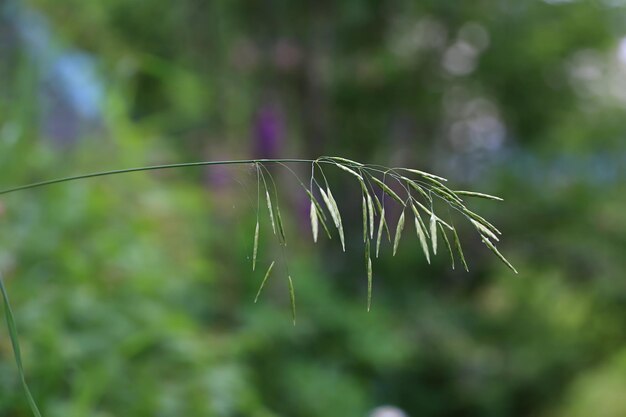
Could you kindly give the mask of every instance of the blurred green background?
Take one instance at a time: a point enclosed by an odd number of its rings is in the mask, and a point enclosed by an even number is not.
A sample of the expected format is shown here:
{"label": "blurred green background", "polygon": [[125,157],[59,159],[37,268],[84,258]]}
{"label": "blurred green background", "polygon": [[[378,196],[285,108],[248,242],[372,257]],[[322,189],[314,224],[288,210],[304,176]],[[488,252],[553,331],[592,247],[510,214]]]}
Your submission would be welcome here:
{"label": "blurred green background", "polygon": [[[619,0],[576,1],[494,0],[467,2],[437,0],[247,1],[0,0],[0,188],[77,173],[150,164],[244,158],[341,156],[369,163],[424,169],[449,178],[454,187],[501,195],[504,203],[476,201],[473,207],[492,220],[506,234],[500,248],[521,273],[513,276],[483,245],[468,226],[460,229],[471,271],[451,270],[445,252],[427,266],[415,238],[408,234],[395,258],[387,246],[374,265],[374,310],[366,312],[366,285],[360,230],[360,189],[348,175],[330,174],[347,227],[347,253],[343,255],[337,240],[311,243],[306,197],[286,171],[275,169],[290,244],[283,258],[266,222],[262,225],[258,271],[251,272],[252,239],[256,214],[256,175],[249,167],[190,168],[94,179],[8,195],[0,200],[0,259],[19,328],[28,380],[45,416],[232,416],[373,417],[516,416],[626,416],[626,29],[626,2]],[[0,417],[29,416],[4,325],[0,330]],[[292,325],[284,265],[288,264],[296,286],[298,326]],[[258,304],[252,303],[264,271],[273,258],[279,264]],[[309,167],[293,166],[305,178]]]}

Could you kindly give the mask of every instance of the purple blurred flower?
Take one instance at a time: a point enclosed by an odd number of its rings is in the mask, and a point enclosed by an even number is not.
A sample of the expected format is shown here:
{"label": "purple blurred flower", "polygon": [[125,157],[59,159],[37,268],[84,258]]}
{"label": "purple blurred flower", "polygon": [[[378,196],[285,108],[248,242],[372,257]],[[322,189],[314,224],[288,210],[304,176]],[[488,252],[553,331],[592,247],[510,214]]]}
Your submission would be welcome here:
{"label": "purple blurred flower", "polygon": [[271,103],[266,103],[261,106],[256,115],[253,128],[254,142],[254,154],[256,158],[276,158],[280,155],[284,136],[284,116],[278,105]]}

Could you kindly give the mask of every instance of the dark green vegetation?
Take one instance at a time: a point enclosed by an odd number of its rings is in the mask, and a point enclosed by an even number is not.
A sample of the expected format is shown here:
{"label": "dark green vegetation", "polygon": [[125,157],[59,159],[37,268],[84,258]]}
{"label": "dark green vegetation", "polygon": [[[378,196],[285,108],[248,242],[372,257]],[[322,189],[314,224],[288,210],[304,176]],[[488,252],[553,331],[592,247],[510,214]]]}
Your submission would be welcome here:
{"label": "dark green vegetation", "polygon": [[[526,2],[366,1],[317,2],[139,1],[3,0],[0,17],[0,189],[66,175],[135,166],[205,160],[339,155],[358,161],[419,168],[446,177],[451,188],[474,190],[504,197],[504,203],[474,200],[473,208],[506,234],[499,247],[521,273],[516,276],[488,251],[467,223],[456,222],[470,271],[451,267],[444,240],[428,266],[417,236],[404,236],[393,258],[393,245],[385,244],[374,262],[372,310],[367,312],[368,279],[363,253],[361,188],[351,175],[338,169],[328,172],[345,230],[346,254],[337,238],[311,243],[308,199],[288,172],[277,167],[272,172],[279,185],[282,223],[289,242],[284,256],[267,222],[260,225],[256,271],[251,271],[257,208],[257,171],[252,167],[199,167],[97,178],[5,195],[0,206],[0,262],[19,330],[24,365],[29,385],[45,416],[364,416],[377,405],[394,404],[413,416],[620,416],[626,414],[626,303],[626,211],[623,62],[618,52],[626,15],[619,1]],[[7,334],[3,327],[0,340],[0,416],[30,416]],[[299,323],[293,328],[287,274],[293,278]],[[271,261],[277,260],[256,305],[253,301]],[[401,211],[388,207],[392,240]],[[85,77],[85,56],[101,90]],[[27,32],[47,25],[49,34]],[[304,179],[311,171],[293,166]],[[405,235],[413,227],[406,212]]]}

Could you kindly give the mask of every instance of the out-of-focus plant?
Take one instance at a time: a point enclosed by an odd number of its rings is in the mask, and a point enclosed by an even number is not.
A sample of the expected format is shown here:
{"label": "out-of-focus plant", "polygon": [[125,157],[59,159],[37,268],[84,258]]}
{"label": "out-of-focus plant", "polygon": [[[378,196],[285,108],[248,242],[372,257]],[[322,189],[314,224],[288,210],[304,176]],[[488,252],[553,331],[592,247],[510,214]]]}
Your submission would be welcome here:
{"label": "out-of-focus plant", "polygon": [[[429,263],[431,254],[437,255],[439,234],[443,238],[453,269],[455,265],[455,251],[464,268],[468,268],[451,214],[447,220],[443,219],[438,206],[444,205],[458,213],[473,226],[484,244],[513,271],[518,272],[495,246],[501,232],[487,220],[467,207],[465,197],[475,197],[493,200],[502,200],[498,197],[478,192],[454,190],[445,185],[446,179],[424,171],[408,168],[391,168],[378,165],[364,164],[341,157],[321,157],[314,160],[306,159],[260,159],[198,162],[147,166],[91,173],[43,181],[2,190],[0,195],[77,180],[134,172],[198,166],[251,164],[257,172],[257,214],[253,240],[252,269],[256,269],[260,229],[261,199],[266,203],[272,230],[283,250],[287,243],[286,232],[280,209],[277,183],[267,165],[276,164],[285,168],[294,175],[310,199],[310,220],[313,239],[317,243],[320,224],[328,237],[332,239],[331,227],[335,227],[344,251],[346,247],[342,215],[323,168],[335,167],[353,176],[361,186],[364,254],[367,277],[367,310],[371,309],[373,272],[372,267],[372,251],[378,257],[384,232],[396,255],[404,228],[407,210],[413,216],[416,232],[423,253]],[[0,275],[0,287],[4,304],[6,321],[19,374],[30,407],[34,415],[41,416],[35,401],[28,387],[22,362],[17,330],[6,289]],[[386,201],[390,198],[401,207],[401,211],[392,237],[385,209]],[[284,256],[293,323],[296,324],[296,306],[295,287]],[[311,173],[307,186],[287,164],[304,163],[311,165]],[[255,298],[257,301],[275,265],[273,260],[266,271]]]}

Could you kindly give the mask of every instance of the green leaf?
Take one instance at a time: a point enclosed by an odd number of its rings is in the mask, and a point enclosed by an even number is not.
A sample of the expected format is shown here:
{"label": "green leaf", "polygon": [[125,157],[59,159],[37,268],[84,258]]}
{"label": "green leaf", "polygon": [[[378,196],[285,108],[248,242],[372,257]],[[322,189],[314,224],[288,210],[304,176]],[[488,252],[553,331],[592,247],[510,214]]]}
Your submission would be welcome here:
{"label": "green leaf", "polygon": [[367,301],[367,311],[369,312],[371,308],[372,293],[373,281],[372,266],[372,262],[370,252],[370,241],[368,240],[366,241],[365,256],[367,275],[368,288]]}
{"label": "green leaf", "polygon": [[490,230],[494,233],[501,236],[501,232],[493,225],[485,219],[479,215],[464,207],[462,209],[463,213],[475,220]]}
{"label": "green leaf", "polygon": [[430,225],[430,235],[432,246],[433,251],[433,255],[437,255],[437,225],[436,216],[434,215],[434,211],[431,210]]}
{"label": "green leaf", "polygon": [[433,175],[429,175],[431,176],[423,176],[423,180],[437,187],[440,187],[446,189],[448,188],[442,183],[447,181],[447,179],[441,177],[437,177]]}
{"label": "green leaf", "polygon": [[362,223],[363,235],[363,239],[364,243],[367,239],[368,235],[368,225],[367,204],[365,196],[363,194],[362,199]]}
{"label": "green leaf", "polygon": [[508,267],[516,274],[518,274],[518,272],[512,265],[499,251],[493,244],[489,239],[483,236],[482,239],[483,243]]}
{"label": "green leaf", "polygon": [[394,240],[393,251],[393,256],[395,256],[400,240],[402,231],[404,227],[405,219],[405,211],[403,210],[398,221]]}
{"label": "green leaf", "polygon": [[467,191],[462,191],[458,190],[453,192],[457,195],[461,195],[466,196],[475,197],[493,200],[499,201],[503,201],[503,199],[499,197],[487,194],[477,192]]}
{"label": "green leaf", "polygon": [[443,236],[447,248],[450,256],[452,268],[454,271],[455,267],[455,260],[451,246],[450,242],[443,226],[439,223],[438,226],[440,231]]}
{"label": "green leaf", "polygon": [[430,255],[428,243],[427,239],[428,233],[424,224],[421,218],[420,214],[415,205],[411,203],[410,205],[414,215],[414,219],[416,231],[422,250],[426,258],[428,263],[430,264]]}
{"label": "green leaf", "polygon": [[282,245],[286,246],[286,239],[284,227],[280,210],[279,206],[277,204],[276,209],[276,217],[279,235],[279,240]]}
{"label": "green leaf", "polygon": [[314,204],[318,219],[322,226],[329,239],[332,239],[332,236],[330,232],[326,223],[326,216],[322,208],[317,200],[313,195],[312,192],[307,189],[303,186],[311,202]]}
{"label": "green leaf", "polygon": [[325,203],[330,213],[336,227],[338,231],[343,250],[345,253],[345,240],[341,217],[336,202],[333,197],[329,187],[328,186],[326,191],[319,187],[320,192]]}
{"label": "green leaf", "polygon": [[382,236],[382,234],[385,222],[385,209],[383,206],[380,216],[378,229],[377,233],[376,248],[376,255],[377,259],[379,257],[379,253]]}
{"label": "green leaf", "polygon": [[381,203],[377,195],[373,193],[376,204],[376,205],[381,215],[381,219],[383,227],[386,232],[388,239],[389,242],[391,242],[391,235],[385,216],[383,215],[384,211],[384,208]]}
{"label": "green leaf", "polygon": [[443,186],[435,186],[430,189],[444,199],[449,202],[453,204],[457,204],[462,205],[464,201],[460,199],[453,191],[446,187],[442,185]]}
{"label": "green leaf", "polygon": [[399,169],[419,175],[423,177],[429,178],[441,181],[447,181],[447,179],[433,174],[415,169],[407,168],[399,168]]}
{"label": "green leaf", "polygon": [[260,228],[258,217],[257,215],[257,218],[254,237],[253,252],[253,272],[255,269],[258,249],[259,233],[259,226]]}
{"label": "green leaf", "polygon": [[359,167],[364,166],[363,164],[346,158],[340,157],[326,157],[329,159],[342,162],[348,163]]}
{"label": "green leaf", "polygon": [[464,267],[467,272],[469,272],[469,269],[465,259],[460,240],[457,233],[456,228],[453,231],[454,239],[456,248],[459,254]]}
{"label": "green leaf", "polygon": [[333,206],[335,212],[337,217],[338,225],[338,230],[340,239],[342,246],[344,253],[346,249],[345,244],[345,240],[344,231],[342,223],[341,215],[336,202],[329,187],[327,187],[327,194],[330,201]]}
{"label": "green leaf", "polygon": [[416,183],[412,180],[406,177],[402,176],[401,178],[406,181],[409,186],[415,190],[427,200],[431,202],[432,202],[432,199],[430,195],[424,191],[423,187]]}
{"label": "green leaf", "polygon": [[326,220],[327,218],[321,206],[313,194],[310,190],[303,186],[311,202],[315,204],[316,209],[322,220]]}
{"label": "green leaf", "polygon": [[424,254],[426,258],[428,263],[430,264],[430,257],[429,248],[426,235],[425,228],[418,213],[414,219],[415,226],[417,235]]}
{"label": "green leaf", "polygon": [[403,206],[405,205],[404,201],[388,186],[383,182],[376,177],[372,175],[371,178],[384,192],[390,196],[400,204]]}
{"label": "green leaf", "polygon": [[319,212],[317,212],[318,214],[318,219],[322,226],[325,232],[329,239],[332,239],[332,236],[328,227],[325,220],[319,215]]}
{"label": "green leaf", "polygon": [[367,200],[369,217],[369,221],[370,239],[373,239],[374,229],[374,214],[375,216],[374,210],[373,201],[368,192],[367,195]]}
{"label": "green leaf", "polygon": [[319,187],[319,190],[322,196],[322,198],[328,210],[335,225],[337,226],[338,222],[337,217],[337,213],[336,215],[335,210],[327,194],[324,190],[323,188]]}
{"label": "green leaf", "polygon": [[291,307],[293,324],[295,327],[296,323],[296,308],[295,291],[293,283],[291,276],[288,276],[289,292]]}
{"label": "green leaf", "polygon": [[335,163],[336,166],[345,171],[356,177],[363,185],[364,183],[363,177],[360,174],[353,170],[341,164],[337,163]]}
{"label": "green leaf", "polygon": [[412,202],[414,203],[428,215],[431,216],[435,216],[437,222],[442,224],[442,225],[447,227],[450,231],[454,228],[453,227],[440,218],[432,211],[426,207],[417,200],[414,198],[412,198]]}
{"label": "green leaf", "polygon": [[263,280],[262,281],[255,298],[253,303],[256,303],[267,281],[274,266],[275,262],[276,261],[272,261],[266,272]]}
{"label": "green leaf", "polygon": [[268,191],[266,188],[266,197],[269,214],[271,224],[273,232],[276,236],[277,232],[274,216],[271,199]]}
{"label": "green leaf", "polygon": [[473,219],[470,219],[470,221],[481,235],[481,236],[485,236],[485,235],[489,238],[491,238],[496,241],[499,241],[499,238],[489,229],[482,224],[478,222]]}
{"label": "green leaf", "polygon": [[[423,233],[425,237],[429,237],[429,233],[424,224],[421,218],[421,216],[415,205],[411,204],[410,205],[416,219],[419,220],[420,228],[420,229]],[[428,211],[429,215],[432,212]]]}
{"label": "green leaf", "polygon": [[0,292],[1,290],[4,306],[5,318],[7,325],[17,367],[23,390],[32,413],[37,417],[41,417],[41,415],[26,381],[22,360],[17,329],[6,289],[4,285],[2,276],[0,273]]}
{"label": "green leaf", "polygon": [[317,210],[313,201],[311,201],[310,210],[310,216],[311,226],[313,237],[314,242],[317,243],[318,238],[319,222],[318,217]]}

